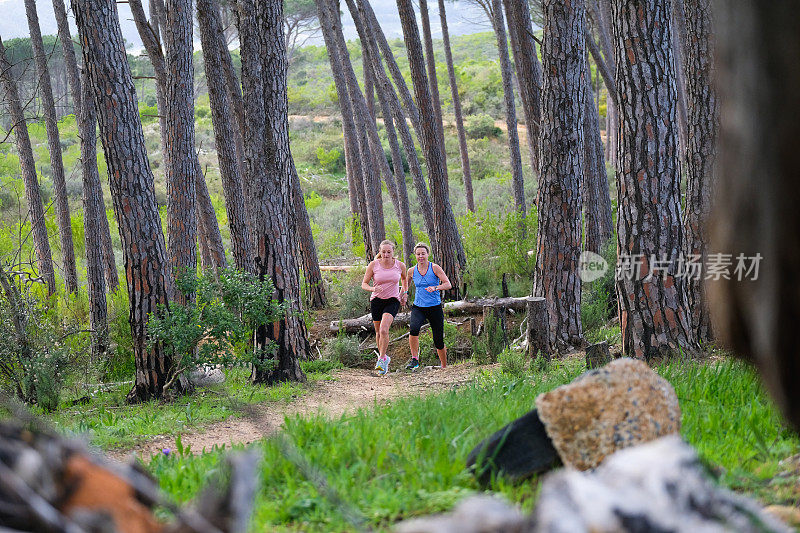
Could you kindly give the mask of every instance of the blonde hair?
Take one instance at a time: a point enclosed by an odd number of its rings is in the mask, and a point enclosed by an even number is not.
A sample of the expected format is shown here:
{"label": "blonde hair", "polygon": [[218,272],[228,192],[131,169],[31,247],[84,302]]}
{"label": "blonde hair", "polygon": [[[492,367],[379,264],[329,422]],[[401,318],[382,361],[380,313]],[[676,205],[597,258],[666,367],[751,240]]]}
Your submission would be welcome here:
{"label": "blonde hair", "polygon": [[380,256],[380,248],[384,245],[388,245],[392,247],[392,257],[395,257],[395,254],[396,246],[393,241],[391,241],[387,239],[382,241],[379,246],[379,250],[375,257],[376,261]]}
{"label": "blonde hair", "polygon": [[415,245],[414,250],[421,247],[424,248],[430,255],[430,250],[429,246],[425,243],[421,241]]}

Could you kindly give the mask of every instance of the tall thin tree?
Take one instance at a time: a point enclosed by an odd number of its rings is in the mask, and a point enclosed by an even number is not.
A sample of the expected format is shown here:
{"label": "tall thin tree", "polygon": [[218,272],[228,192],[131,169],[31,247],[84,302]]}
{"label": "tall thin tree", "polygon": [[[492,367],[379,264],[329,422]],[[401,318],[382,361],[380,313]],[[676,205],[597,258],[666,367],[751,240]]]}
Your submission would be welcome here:
{"label": "tall thin tree", "polygon": [[[685,256],[698,258],[704,263],[707,254],[705,229],[710,210],[713,185],[713,173],[716,151],[716,141],[719,118],[717,99],[712,83],[713,73],[714,42],[712,34],[712,13],[711,0],[685,0],[687,38],[684,44],[686,81],[686,92],[688,108],[688,127],[686,161],[687,176],[686,185],[686,207],[684,215],[685,243]],[[698,340],[704,343],[712,339],[711,323],[702,280],[693,277],[688,281],[687,291],[693,329]]]}
{"label": "tall thin tree", "polygon": [[236,268],[240,270],[251,270],[254,256],[251,249],[251,239],[247,222],[243,192],[242,178],[236,145],[235,128],[231,121],[232,115],[229,96],[225,83],[220,46],[222,42],[219,36],[222,30],[218,8],[211,0],[196,0],[197,12],[212,118],[217,153],[230,231],[231,246]]}
{"label": "tall thin tree", "polygon": [[157,312],[157,305],[167,305],[172,294],[173,284],[166,253],[166,247],[155,197],[154,182],[146,152],[144,136],[136,103],[137,99],[120,27],[116,5],[113,0],[72,0],[72,6],[81,41],[85,66],[94,97],[101,137],[109,170],[109,182],[122,243],[130,308],[130,316],[136,372],[134,386],[128,396],[129,401],[142,401],[163,396],[173,370],[173,355],[161,345],[149,343],[146,328],[149,313]]}
{"label": "tall thin tree", "polygon": [[53,192],[59,236],[63,266],[63,274],[68,292],[76,292],[78,287],[72,230],[59,132],[50,76],[39,23],[35,0],[24,0],[34,58],[36,66],[38,90],[42,99],[42,107],[44,114],[53,183]]}
{"label": "tall thin tree", "polygon": [[47,285],[48,293],[53,294],[56,289],[56,281],[41,195],[30,138],[16,82],[12,73],[12,67],[7,58],[4,46],[0,38],[0,75],[11,117],[24,185],[39,274]]}
{"label": "tall thin tree", "polygon": [[436,124],[438,140],[441,146],[440,150],[445,161],[445,174],[447,174],[446,157],[446,151],[444,141],[443,125],[441,103],[438,86],[438,78],[436,70],[436,66],[427,0],[419,0],[420,16],[424,49],[425,63],[432,101],[437,122]]}
{"label": "tall thin tree", "polygon": [[668,3],[655,0],[643,0],[639,2],[612,2],[614,44],[617,61],[616,81],[620,105],[617,241],[620,260],[617,290],[623,351],[635,357],[647,359],[683,350],[692,352],[695,348],[687,304],[685,280],[677,275],[684,237],[681,224],[679,156],[677,141],[677,111],[675,67],[671,37],[670,11]]}
{"label": "tall thin tree", "polygon": [[102,197],[102,186],[97,165],[96,142],[96,116],[93,97],[85,68],[82,80],[78,82],[82,91],[80,101],[76,101],[80,116],[78,120],[81,146],[81,162],[83,173],[83,196],[85,245],[87,276],[87,286],[92,334],[91,352],[94,360],[98,362],[108,348],[109,339],[103,257],[104,251],[101,219],[106,218],[105,206]]}
{"label": "tall thin tree", "polygon": [[517,75],[519,82],[520,95],[526,124],[528,149],[531,157],[531,165],[534,172],[538,172],[539,165],[538,158],[538,147],[542,77],[541,65],[537,56],[533,33],[530,9],[527,1],[521,0],[503,0]]}
{"label": "tall thin tree", "polygon": [[289,216],[292,189],[291,172],[293,165],[289,139],[287,81],[288,63],[283,32],[283,0],[262,0],[256,3],[256,22],[261,44],[264,79],[263,88],[263,105],[267,119],[265,144],[266,171],[257,185],[259,191],[257,225],[257,252],[261,262],[260,275],[270,277],[275,287],[277,299],[286,306],[285,316],[273,327],[265,328],[266,337],[277,343],[277,352],[272,358],[277,364],[269,370],[257,367],[253,371],[254,382],[305,381],[305,377],[299,365],[299,359],[308,359],[311,351],[303,318],[298,269],[293,251],[296,241],[291,233],[284,231],[284,222]]}
{"label": "tall thin tree", "polygon": [[397,0],[398,8],[408,56],[413,86],[420,114],[422,144],[425,151],[434,213],[434,221],[437,239],[433,241],[434,257],[450,279],[454,289],[446,292],[447,297],[459,298],[462,270],[466,262],[461,241],[450,204],[445,162],[440,145],[437,141],[436,122],[436,115],[425,70],[421,43],[411,0]]}
{"label": "tall thin tree", "polygon": [[550,330],[550,344],[560,350],[580,344],[582,340],[582,332],[580,308],[581,288],[578,270],[581,248],[581,179],[583,171],[583,138],[582,115],[585,111],[584,62],[585,50],[583,36],[585,5],[582,0],[567,3],[560,0],[544,0],[543,5],[545,23],[542,50],[542,65],[545,75],[542,91],[539,172],[537,252],[533,294],[547,299]]}
{"label": "tall thin tree", "polygon": [[[512,189],[516,210],[523,218],[526,214],[524,186],[524,181],[517,126],[516,109],[512,81],[512,71],[504,22],[501,0],[492,0],[494,18],[493,25],[497,42],[504,97],[509,152],[512,175]],[[520,229],[524,233],[525,225],[520,225]]]}
{"label": "tall thin tree", "polygon": [[[197,269],[196,244],[197,235],[196,200],[196,182],[199,170],[194,143],[194,73],[192,48],[193,24],[191,0],[166,0],[165,64],[167,73],[166,98],[167,155],[166,160],[168,251],[171,265],[176,273],[187,269],[193,272]],[[183,295],[175,294],[179,301]]]}
{"label": "tall thin tree", "polygon": [[463,181],[465,186],[466,206],[468,211],[474,211],[474,196],[469,158],[460,97],[458,89],[453,60],[446,15],[444,0],[438,0],[443,43],[444,48],[449,81],[453,103],[455,123],[459,142],[459,148],[461,160]]}

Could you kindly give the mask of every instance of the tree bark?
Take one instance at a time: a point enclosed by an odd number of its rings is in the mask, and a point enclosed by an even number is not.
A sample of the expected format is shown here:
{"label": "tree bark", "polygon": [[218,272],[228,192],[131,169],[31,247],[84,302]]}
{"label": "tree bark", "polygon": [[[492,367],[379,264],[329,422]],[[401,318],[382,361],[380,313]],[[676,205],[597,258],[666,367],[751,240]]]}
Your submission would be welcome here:
{"label": "tree bark", "polygon": [[591,72],[587,58],[585,65],[585,82],[583,86],[585,94],[585,104],[582,123],[584,139],[583,146],[583,186],[585,230],[585,249],[599,254],[603,246],[611,237],[613,232],[612,209],[602,141],[600,137],[599,116],[590,83]]}
{"label": "tree bark", "polygon": [[679,127],[678,134],[680,161],[681,168],[683,167],[687,146],[688,123],[686,85],[686,74],[684,71],[684,65],[685,55],[684,44],[687,40],[686,29],[684,18],[683,0],[671,0],[672,10],[672,36],[676,67],[676,83],[678,103],[678,115]]}
{"label": "tree bark", "polygon": [[371,246],[367,246],[368,256],[372,258],[378,253],[380,244],[385,238],[385,228],[379,172],[393,180],[388,170],[388,166],[377,136],[375,122],[371,119],[364,96],[358,84],[352,65],[346,43],[344,39],[339,12],[339,0],[328,0],[330,4],[329,10],[332,27],[332,36],[339,51],[344,76],[353,110],[360,148],[367,215]]}
{"label": "tree bark", "polygon": [[581,251],[581,178],[583,174],[583,154],[584,132],[581,118],[585,111],[585,47],[583,33],[585,18],[585,6],[583,0],[567,4],[559,0],[544,0],[543,5],[545,18],[544,39],[542,47],[542,67],[548,75],[544,77],[542,93],[542,117],[540,137],[540,165],[538,199],[538,245],[534,281],[534,295],[547,299],[552,347],[560,351],[582,343],[582,331],[580,310],[581,290],[578,268]]}
{"label": "tree bark", "polygon": [[421,136],[426,155],[434,214],[434,221],[437,240],[433,241],[434,257],[447,275],[454,287],[444,293],[448,299],[458,299],[462,270],[466,262],[463,248],[450,204],[447,177],[444,167],[445,163],[436,135],[436,116],[425,71],[421,44],[412,5],[410,0],[397,0],[398,8],[408,55],[411,74],[416,100],[419,106],[422,125]]}
{"label": "tree bark", "polygon": [[398,116],[394,116],[399,109],[399,104],[393,110],[390,100],[389,92],[393,89],[380,61],[380,55],[371,34],[367,30],[363,14],[359,10],[354,0],[347,0],[347,5],[356,26],[362,46],[363,53],[370,61],[364,65],[370,72],[370,76],[374,78],[379,103],[384,119],[384,125],[390,146],[397,200],[397,212],[403,239],[403,260],[408,262],[413,255],[414,239],[410,216],[410,209],[400,149],[394,124],[395,120],[406,120],[400,112]]}
{"label": "tree bark", "polygon": [[57,123],[57,119],[50,76],[37,14],[35,0],[25,0],[25,6],[31,40],[30,40],[36,67],[39,92],[42,100],[53,181],[53,192],[63,266],[63,273],[66,285],[67,291],[71,293],[76,292],[78,287],[70,213],[67,194],[60,139]]}
{"label": "tree bark", "polygon": [[444,139],[441,103],[439,95],[438,82],[429,16],[428,11],[427,0],[419,0],[420,12],[420,20],[422,27],[422,33],[425,52],[425,62],[430,89],[435,115],[437,119],[436,126],[438,139],[443,160],[445,161],[444,168],[447,175],[446,154],[446,149]]}
{"label": "tree bark", "polygon": [[[684,0],[688,25],[687,39],[684,44],[685,72],[689,74],[687,78],[686,90],[688,109],[688,127],[686,159],[687,178],[686,183],[686,209],[684,215],[685,245],[685,257],[696,256],[705,264],[707,258],[705,229],[711,207],[713,184],[713,173],[716,151],[716,140],[719,121],[718,105],[715,90],[712,86],[714,47],[712,27],[711,0]],[[698,341],[707,342],[712,340],[711,322],[702,279],[688,279],[687,292],[693,330]]]}
{"label": "tree bark", "polygon": [[105,207],[102,196],[102,188],[96,158],[96,117],[92,92],[84,69],[82,83],[75,80],[80,86],[80,98],[74,100],[80,114],[78,123],[81,145],[81,160],[83,175],[83,197],[85,245],[90,326],[92,330],[91,356],[93,361],[99,362],[107,350],[109,339],[108,330],[106,293],[104,279],[104,269],[101,219],[106,217]]}
{"label": "tree bark", "polygon": [[676,275],[683,246],[680,206],[680,178],[677,139],[677,100],[669,5],[655,0],[644,0],[637,4],[622,2],[612,4],[614,41],[617,60],[616,78],[620,99],[620,144],[618,148],[618,201],[617,240],[620,257],[617,291],[624,353],[644,359],[676,353],[680,350],[692,352],[697,348],[691,333],[684,278]]}
{"label": "tree bark", "polygon": [[421,143],[425,143],[421,133],[422,127],[419,109],[416,104],[407,85],[404,77],[396,61],[389,45],[372,8],[368,0],[362,0],[360,6],[364,13],[366,21],[371,28],[371,31],[376,40],[399,94],[407,115],[419,137]]}
{"label": "tree bark", "polygon": [[11,117],[25,190],[39,273],[47,286],[48,294],[52,295],[56,289],[55,276],[50,246],[45,221],[44,210],[35,165],[29,133],[20,100],[17,85],[13,77],[10,63],[6,57],[5,49],[0,39],[0,75],[5,93]]}
{"label": "tree bark", "polygon": [[[606,132],[607,141],[606,148],[607,160],[615,169],[619,168],[617,158],[617,149],[619,137],[618,103],[617,105],[616,84],[614,78],[616,70],[616,60],[614,48],[611,39],[611,19],[610,2],[606,0],[600,0],[599,5],[597,0],[590,0],[591,12],[594,18],[604,56],[604,62],[608,68],[608,72],[603,76],[608,92],[611,97],[611,103],[607,98]],[[609,71],[611,76],[607,78]]]}
{"label": "tree bark", "polygon": [[463,119],[463,114],[455,74],[446,15],[444,0],[438,0],[443,42],[453,103],[456,127],[459,142],[459,146],[462,168],[462,172],[465,189],[466,201],[467,210],[471,212],[475,211],[471,171],[470,166]]}
{"label": "tree bark", "polygon": [[549,361],[550,357],[550,334],[548,305],[545,299],[540,297],[527,297],[527,304],[526,312],[527,322],[526,335],[527,345],[527,354],[530,359],[535,359],[538,355]]}
{"label": "tree bark", "polygon": [[[411,132],[406,122],[406,117],[402,110],[400,100],[388,80],[387,76],[382,76],[387,81],[383,83],[387,90],[386,95],[391,109],[394,123],[399,131],[402,144],[405,151],[416,192],[426,230],[431,240],[435,242],[436,238],[432,204],[429,192],[427,188]],[[370,21],[368,13],[371,9],[365,0],[359,2],[365,31],[369,32],[369,37],[372,43],[373,55],[380,60],[380,55],[378,51],[378,40],[376,34],[380,33],[380,28],[376,29]],[[393,57],[388,59],[384,53],[384,60],[388,64],[395,62]],[[383,69],[379,61],[376,65],[376,70],[380,73]],[[405,91],[409,90],[404,86]]]}
{"label": "tree bark", "polygon": [[[503,87],[511,171],[512,175],[512,189],[516,210],[522,217],[526,217],[526,210],[524,188],[524,181],[517,126],[516,109],[512,84],[512,72],[504,21],[501,0],[492,0],[494,17],[493,24],[496,36],[499,55],[499,61]],[[525,225],[520,223],[520,231],[523,237],[525,233]]]}
{"label": "tree bark", "polygon": [[211,260],[212,269],[218,275],[219,271],[228,268],[227,260],[220,230],[215,211],[207,186],[205,175],[198,166],[195,176],[196,202],[196,210],[198,225],[198,231],[201,223],[203,224],[204,237],[206,241]]}
{"label": "tree bark", "polygon": [[339,105],[342,115],[342,124],[349,180],[352,184],[352,189],[350,194],[351,202],[351,209],[355,203],[357,210],[352,213],[359,218],[363,238],[365,246],[365,253],[367,260],[371,260],[375,257],[371,253],[372,240],[369,230],[363,177],[364,173],[363,167],[368,162],[362,159],[353,111],[353,106],[345,79],[342,55],[336,41],[334,25],[334,17],[328,5],[329,0],[315,0],[318,10],[320,23],[334,79]]}
{"label": "tree bark", "polygon": [[[800,37],[796,25],[796,3],[789,0],[776,0],[771,2],[719,0],[714,2],[715,78],[720,110],[719,141],[713,214],[710,218],[710,253],[733,254],[731,259],[761,257],[759,269],[740,278],[734,269],[730,279],[723,278],[708,284],[716,336],[740,355],[756,363],[767,387],[786,418],[795,429],[800,428],[800,392],[796,386],[796,376],[800,374],[797,339],[797,325],[800,320],[800,285],[794,269],[800,253],[800,190],[797,186],[800,161],[797,140],[800,136],[800,107],[797,103],[800,81],[796,58],[800,55]],[[746,260],[745,266],[752,268],[757,261]]]}
{"label": "tree bark", "polygon": [[504,0],[504,4],[519,85],[521,98],[527,131],[527,142],[531,157],[531,165],[534,172],[538,171],[539,165],[537,148],[540,128],[542,73],[541,66],[536,51],[528,2],[523,0]]}
{"label": "tree bark", "polygon": [[160,344],[149,345],[146,328],[149,313],[157,312],[157,305],[167,305],[173,290],[173,284],[167,260],[166,248],[156,201],[152,175],[145,148],[145,143],[137,107],[135,90],[126,56],[115,3],[111,0],[73,0],[72,5],[83,48],[84,63],[93,92],[104,150],[109,169],[109,181],[123,249],[130,307],[130,317],[136,369],[135,384],[128,397],[131,402],[161,397],[173,371],[173,355]]}
{"label": "tree bark", "polygon": [[222,55],[227,51],[221,49],[222,41],[220,37],[222,29],[218,8],[212,0],[197,0],[197,12],[212,118],[217,153],[230,231],[231,246],[236,269],[250,272],[254,270],[253,254],[246,213],[239,154],[236,144],[236,128],[230,119],[233,115],[229,97],[229,92],[226,86]]}
{"label": "tree bark", "polygon": [[[287,86],[287,62],[283,31],[283,3],[279,0],[241,0],[239,13],[243,63],[256,83],[243,85],[247,134],[245,138],[250,176],[253,180],[253,197],[256,238],[257,267],[260,277],[271,279],[275,289],[275,299],[286,306],[285,315],[275,323],[259,326],[256,333],[256,350],[262,350],[270,343],[275,343],[276,349],[272,356],[260,355],[261,364],[254,366],[251,377],[254,382],[271,384],[282,381],[305,381],[305,376],[299,366],[299,360],[309,358],[310,348],[303,319],[299,285],[299,273],[292,248],[295,236],[292,230],[286,231],[286,221],[290,219],[291,186],[290,169],[292,157],[289,144]],[[257,54],[245,56],[245,50]],[[259,137],[261,142],[250,142]]]}
{"label": "tree bark", "polygon": [[[166,0],[165,62],[167,75],[166,94],[166,147],[168,155],[166,159],[168,252],[172,269],[176,275],[185,270],[195,272],[197,268],[196,245],[197,236],[196,199],[197,176],[200,171],[195,151],[193,79],[194,71],[192,59],[192,0]],[[180,303],[185,297],[181,294],[175,294]]]}

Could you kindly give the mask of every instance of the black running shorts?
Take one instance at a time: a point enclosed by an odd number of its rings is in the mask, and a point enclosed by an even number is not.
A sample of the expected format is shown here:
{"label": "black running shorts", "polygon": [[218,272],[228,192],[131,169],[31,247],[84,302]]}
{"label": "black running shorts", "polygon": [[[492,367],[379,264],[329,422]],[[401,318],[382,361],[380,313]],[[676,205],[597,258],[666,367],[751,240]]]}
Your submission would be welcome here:
{"label": "black running shorts", "polygon": [[385,299],[375,297],[370,302],[370,308],[373,321],[381,321],[383,314],[388,313],[394,317],[399,312],[400,306],[400,301],[396,298],[391,298]]}

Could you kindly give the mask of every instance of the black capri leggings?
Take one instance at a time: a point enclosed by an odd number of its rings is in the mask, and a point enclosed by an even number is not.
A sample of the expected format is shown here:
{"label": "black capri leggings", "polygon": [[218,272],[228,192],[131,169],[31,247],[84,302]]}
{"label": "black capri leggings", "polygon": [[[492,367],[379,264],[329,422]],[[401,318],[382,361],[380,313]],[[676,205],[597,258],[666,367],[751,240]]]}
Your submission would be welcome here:
{"label": "black capri leggings", "polygon": [[437,349],[444,349],[444,319],[443,308],[440,303],[439,305],[428,307],[419,307],[414,305],[411,311],[410,322],[410,336],[419,336],[420,330],[426,321],[430,323],[433,337],[434,345]]}

